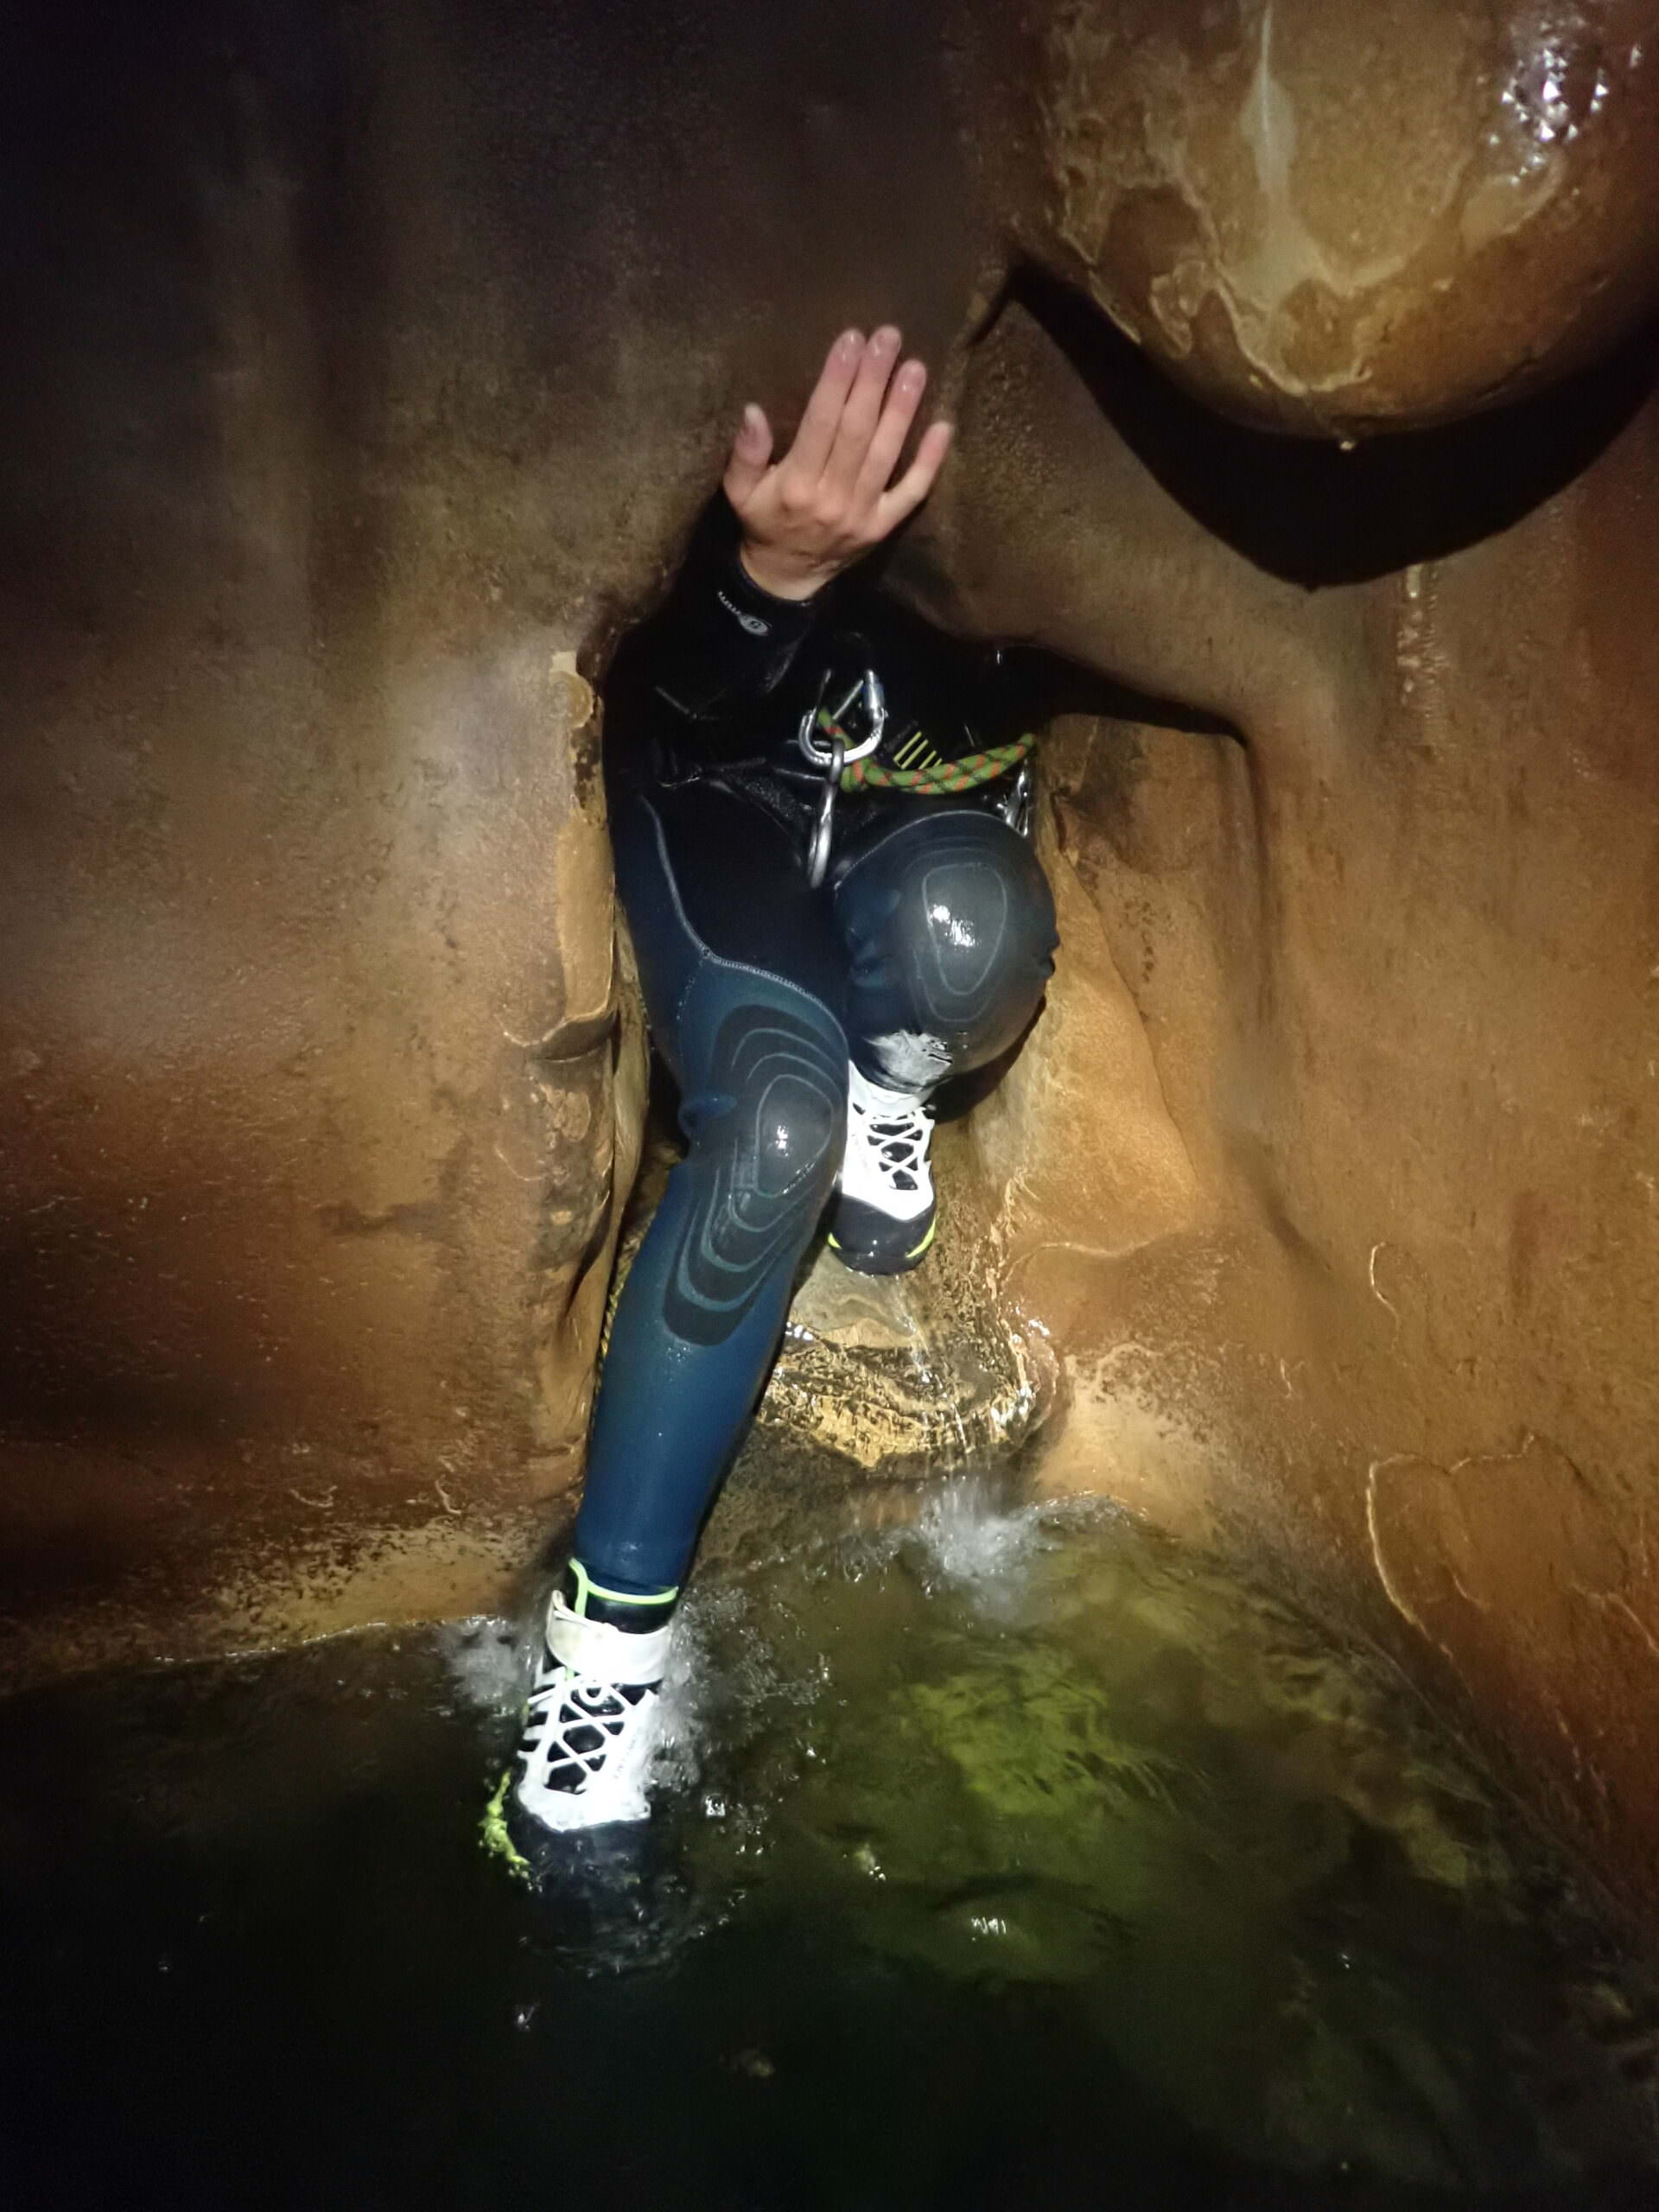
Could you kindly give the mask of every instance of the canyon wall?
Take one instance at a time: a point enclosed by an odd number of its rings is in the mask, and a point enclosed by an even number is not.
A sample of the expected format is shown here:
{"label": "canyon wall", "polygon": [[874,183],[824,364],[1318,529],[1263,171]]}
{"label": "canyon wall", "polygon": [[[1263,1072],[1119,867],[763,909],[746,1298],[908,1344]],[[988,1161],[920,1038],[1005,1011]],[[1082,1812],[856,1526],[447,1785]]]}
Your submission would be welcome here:
{"label": "canyon wall", "polygon": [[[954,578],[959,619],[1033,631],[1066,652],[1106,635],[1154,698],[1204,673],[1201,718],[1144,703],[1050,732],[1048,860],[1060,892],[1066,987],[1000,1091],[976,1111],[972,1135],[999,1205],[995,1252],[1011,1300],[1060,1352],[1070,1412],[1044,1479],[1110,1492],[1164,1518],[1299,1562],[1313,1587],[1354,1592],[1370,1630],[1465,1715],[1502,1713],[1515,1770],[1614,1858],[1640,1838],[1639,1886],[1659,1880],[1659,1803],[1650,1754],[1659,1600],[1649,1547],[1659,1321],[1659,658],[1650,621],[1659,437],[1651,348],[1641,342],[1568,392],[1416,442],[1307,459],[1312,485],[1274,472],[1278,511],[1216,538],[1136,451],[1144,365],[1014,305],[988,340],[963,429],[965,466],[930,518],[941,556],[917,582]],[[1273,450],[1193,413],[1184,458],[1249,482]],[[1345,575],[1367,531],[1423,555],[1376,575]],[[1479,530],[1478,508],[1548,478],[1523,516]],[[1449,481],[1464,509],[1471,543],[1448,545],[1436,529]],[[1274,575],[1268,538],[1285,543],[1302,575]]]}
{"label": "canyon wall", "polygon": [[933,363],[961,444],[891,582],[962,628],[1038,643],[1091,671],[1101,698],[1047,734],[1043,826],[1065,941],[1050,1009],[1002,1088],[946,1137],[959,1236],[1048,1393],[1042,1479],[1253,1547],[1466,1718],[1633,1902],[1659,1896],[1659,1793],[1643,1758],[1659,1642],[1649,1555],[1659,1164],[1659,649],[1655,643],[1655,9],[988,7],[362,7],[264,11],[205,1],[171,11],[70,6],[28,30],[5,96],[3,240],[14,313],[5,410],[5,979],[0,1074],[5,1668],[14,1680],[111,1656],[169,1656],[493,1599],[575,1484],[610,1256],[640,1134],[644,1053],[614,937],[597,762],[599,683],[618,630],[659,592],[746,396],[787,417],[836,326],[893,315]]}

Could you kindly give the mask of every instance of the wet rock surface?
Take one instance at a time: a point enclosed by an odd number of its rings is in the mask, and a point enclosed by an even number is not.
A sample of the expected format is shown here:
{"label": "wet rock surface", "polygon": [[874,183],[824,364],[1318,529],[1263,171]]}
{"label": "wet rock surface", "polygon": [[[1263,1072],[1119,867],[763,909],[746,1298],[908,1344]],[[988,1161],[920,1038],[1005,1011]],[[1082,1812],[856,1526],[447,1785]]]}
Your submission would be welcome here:
{"label": "wet rock surface", "polygon": [[[1051,1014],[974,1128],[1000,1190],[1010,1299],[1060,1347],[1069,1414],[1045,1478],[1112,1492],[1179,1524],[1271,1547],[1310,1586],[1346,1584],[1373,1630],[1471,1724],[1493,1725],[1517,1776],[1637,1894],[1655,1894],[1659,1811],[1648,1753],[1654,1618],[1647,1538],[1656,1247],[1643,1230],[1652,1117],[1651,731],[1659,675],[1635,610],[1647,558],[1641,511],[1656,459],[1652,347],[1637,347],[1566,400],[1428,441],[1467,503],[1468,542],[1376,575],[1429,464],[1408,442],[1353,480],[1335,524],[1342,454],[1281,473],[1271,528],[1236,499],[1198,530],[1199,456],[1263,489],[1251,440],[1175,410],[1149,443],[1139,385],[1044,296],[1010,308],[981,350],[963,410],[962,454],[983,454],[935,504],[914,584],[955,619],[1084,653],[1109,632],[1114,663],[1150,697],[1050,731],[1048,864],[1071,915]],[[1106,1052],[1071,1014],[1082,979],[1132,1040]],[[1500,463],[1553,487],[1522,514],[1492,505]],[[1135,578],[1097,550],[1128,536],[1147,561]],[[1450,511],[1433,498],[1415,510],[1421,544]],[[1155,706],[1183,691],[1199,714]]]}
{"label": "wet rock surface", "polygon": [[[1635,1902],[1659,1897],[1651,1522],[1655,1392],[1659,636],[1650,618],[1656,473],[1652,8],[1065,7],[566,11],[234,10],[197,0],[169,13],[73,5],[33,24],[7,79],[6,210],[17,338],[5,396],[4,1037],[0,1039],[3,1664],[13,1678],[490,1604],[572,1497],[618,1222],[645,1115],[641,1039],[614,939],[596,752],[605,656],[666,578],[744,397],[789,420],[829,329],[893,314],[931,360],[962,433],[950,471],[889,580],[950,622],[1065,655],[1122,695],[1046,734],[1045,839],[1066,939],[1046,1018],[950,1156],[965,1241],[899,1308],[808,1293],[755,1442],[807,1486],[827,1442],[849,1483],[1028,1421],[1024,1363],[1039,1371],[1052,1489],[1095,1489],[1262,1553],[1388,1645]],[[1401,430],[1357,450],[1240,428],[1213,410],[1300,431]]]}
{"label": "wet rock surface", "polygon": [[878,1280],[849,1270],[827,1249],[817,1256],[796,1296],[788,1329],[760,1410],[752,1450],[788,1438],[819,1452],[827,1449],[873,1475],[932,1478],[953,1469],[1006,1464],[1037,1433],[1052,1398],[1052,1364],[1042,1344],[1021,1331],[1001,1294],[994,1240],[975,1214],[970,1157],[947,1133],[937,1141],[936,1168],[949,1210],[926,1265],[908,1275]]}
{"label": "wet rock surface", "polygon": [[1659,277],[1659,179],[1647,154],[1659,122],[1654,10],[1643,1],[1567,9],[1404,0],[1381,10],[1363,0],[1260,0],[1227,10],[1158,0],[1087,0],[1052,10],[1046,29],[1043,143],[1058,241],[1107,314],[1183,384],[1243,420],[1358,435],[1396,422],[1442,420],[1517,397],[1544,377],[1592,359],[1652,306]]}

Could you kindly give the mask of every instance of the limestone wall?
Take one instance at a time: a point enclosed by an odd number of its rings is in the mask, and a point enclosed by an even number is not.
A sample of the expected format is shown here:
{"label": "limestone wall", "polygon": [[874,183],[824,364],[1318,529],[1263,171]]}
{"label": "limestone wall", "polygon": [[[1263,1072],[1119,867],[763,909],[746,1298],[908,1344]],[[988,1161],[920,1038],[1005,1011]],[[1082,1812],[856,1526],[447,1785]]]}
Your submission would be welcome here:
{"label": "limestone wall", "polygon": [[[1201,530],[1139,453],[1136,364],[1064,349],[1033,314],[1013,308],[986,345],[964,423],[963,467],[931,520],[970,620],[1031,629],[1071,652],[1109,632],[1149,692],[1198,697],[1234,734],[1159,720],[1073,720],[1051,734],[1049,849],[1065,941],[1053,1007],[1004,1087],[976,1116],[1011,1300],[1061,1349],[1071,1398],[1046,1479],[1109,1491],[1155,1514],[1298,1560],[1313,1588],[1349,1591],[1372,1633],[1468,1714],[1498,1715],[1516,1773],[1615,1857],[1637,1844],[1642,1885],[1659,1878],[1659,1809],[1651,1755],[1659,1604],[1649,1543],[1659,1397],[1659,658],[1651,621],[1659,425],[1645,344],[1570,392],[1413,448],[1384,448],[1344,486],[1341,456],[1281,486],[1272,534],[1288,534],[1301,575],[1275,576],[1246,516],[1229,543]],[[1524,512],[1461,545],[1436,536],[1437,509],[1509,486],[1530,467],[1554,477]],[[1261,450],[1194,416],[1188,458],[1249,480]],[[1383,573],[1303,581],[1336,556],[1373,524],[1391,556]]]}
{"label": "limestone wall", "polygon": [[1045,828],[1065,939],[1050,1012],[1005,1086],[952,1141],[960,1235],[1053,1398],[1044,1478],[1261,1545],[1467,1713],[1631,1898],[1659,1894],[1659,1795],[1644,1759],[1659,1636],[1646,1533],[1654,1484],[1659,654],[1654,618],[1656,11],[1644,0],[1545,12],[1487,7],[918,4],[308,7],[199,5],[43,12],[20,40],[3,99],[7,339],[0,1096],[5,1665],[15,1677],[106,1654],[172,1654],[491,1598],[575,1482],[610,1249],[642,1113],[639,1024],[613,953],[594,696],[616,629],[660,588],[745,396],[786,415],[834,327],[892,314],[935,365],[963,438],[893,582],[963,627],[1033,639],[1126,688],[1116,711],[1052,733]]}

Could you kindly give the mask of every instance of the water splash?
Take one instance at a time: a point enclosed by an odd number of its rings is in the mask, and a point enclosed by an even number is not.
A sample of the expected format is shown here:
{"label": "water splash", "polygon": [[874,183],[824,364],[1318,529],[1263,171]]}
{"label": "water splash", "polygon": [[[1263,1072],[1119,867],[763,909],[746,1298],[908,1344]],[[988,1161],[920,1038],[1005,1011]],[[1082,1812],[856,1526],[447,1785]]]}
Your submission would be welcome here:
{"label": "water splash", "polygon": [[924,1507],[914,1530],[924,1580],[935,1586],[941,1582],[972,1594],[982,1612],[1006,1618],[1017,1610],[1034,1555],[1054,1538],[1045,1528],[1039,1507],[1007,1507],[1005,1486],[981,1474],[968,1474],[942,1485]]}
{"label": "water splash", "polygon": [[[539,1895],[507,1883],[475,1846],[480,1808],[512,1745],[525,1639],[490,1618],[0,1706],[0,1868],[15,1934],[0,2008],[0,2120],[25,2201],[241,2202],[240,2144],[257,2131],[266,2205],[495,2202],[543,2183],[552,2143],[565,2193],[663,2212],[742,2201],[961,2212],[963,2173],[1004,2176],[997,2201],[1090,2202],[1077,2177],[1109,2173],[1123,2202],[1400,2206],[1524,2188],[1536,2207],[1651,2202],[1653,2125],[1642,2073],[1659,2031],[1659,1999],[1514,1815],[1398,1690],[1289,1607],[1109,1515],[1024,1507],[971,1477],[931,1494],[913,1524],[693,1588],[670,1671],[658,1817],[575,1842]],[[184,2187],[156,2162],[224,2144],[232,2164]],[[84,2125],[89,2080],[131,2101]]]}
{"label": "water splash", "polygon": [[476,1712],[498,1715],[517,1712],[526,1691],[533,1663],[535,1618],[517,1624],[498,1617],[478,1615],[441,1624],[434,1632],[436,1649],[461,1704]]}

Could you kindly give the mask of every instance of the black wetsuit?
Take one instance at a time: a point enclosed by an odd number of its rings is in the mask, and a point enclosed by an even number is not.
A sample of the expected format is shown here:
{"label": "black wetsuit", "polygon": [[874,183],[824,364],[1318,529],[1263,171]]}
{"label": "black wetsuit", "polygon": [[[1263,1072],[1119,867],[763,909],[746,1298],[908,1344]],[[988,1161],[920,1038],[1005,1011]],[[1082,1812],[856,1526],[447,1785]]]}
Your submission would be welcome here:
{"label": "black wetsuit", "polygon": [[[607,785],[620,896],[631,926],[653,1040],[678,1084],[687,1156],[675,1169],[618,1304],[599,1394],[575,1550],[597,1585],[639,1594],[677,1586],[779,1343],[798,1268],[833,1192],[844,1145],[849,1055],[878,1084],[925,1096],[943,1077],[984,1066],[1015,1041],[1039,1005],[1056,944],[1052,899],[1029,844],[987,803],[999,790],[946,799],[857,793],[839,801],[830,863],[820,888],[810,885],[804,861],[825,779],[799,752],[796,734],[829,664],[870,651],[901,700],[883,751],[915,750],[903,694],[922,697],[935,747],[950,760],[982,741],[993,665],[941,640],[940,668],[930,669],[920,628],[894,611],[847,643],[846,603],[775,600],[747,580],[728,543],[699,547],[664,610],[624,646],[607,714]],[[974,727],[950,741],[967,707]]]}

